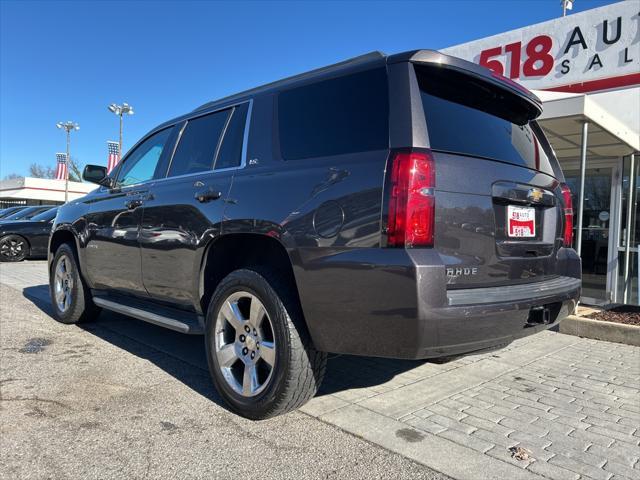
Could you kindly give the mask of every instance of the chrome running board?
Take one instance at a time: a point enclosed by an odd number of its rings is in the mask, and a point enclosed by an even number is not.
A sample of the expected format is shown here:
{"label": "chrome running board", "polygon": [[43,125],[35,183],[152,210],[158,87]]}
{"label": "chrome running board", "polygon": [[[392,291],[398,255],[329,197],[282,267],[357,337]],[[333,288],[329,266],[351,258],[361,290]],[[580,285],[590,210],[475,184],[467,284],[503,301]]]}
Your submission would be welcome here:
{"label": "chrome running board", "polygon": [[[187,334],[202,334],[203,330],[199,323],[195,314],[192,315],[194,321],[190,321],[185,318],[184,320],[177,320],[158,313],[151,312],[147,310],[133,306],[127,305],[103,298],[94,295],[93,300],[96,305],[105,309],[141,320],[176,331]],[[176,312],[176,316],[190,316],[185,312],[184,314]]]}

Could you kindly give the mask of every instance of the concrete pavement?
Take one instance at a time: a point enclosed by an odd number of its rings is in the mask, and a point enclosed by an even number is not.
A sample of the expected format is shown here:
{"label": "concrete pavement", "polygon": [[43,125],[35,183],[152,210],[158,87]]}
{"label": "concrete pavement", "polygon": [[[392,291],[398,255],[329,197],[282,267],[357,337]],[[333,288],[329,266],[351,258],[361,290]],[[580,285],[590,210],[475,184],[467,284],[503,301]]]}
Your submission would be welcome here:
{"label": "concrete pavement", "polygon": [[227,411],[212,386],[206,367],[202,337],[189,337],[114,314],[103,313],[97,321],[82,327],[60,325],[50,318],[43,262],[27,262],[17,265],[0,264],[0,459],[0,479],[232,478],[237,479],[403,478],[445,480],[446,476],[300,412],[262,422],[250,422]]}

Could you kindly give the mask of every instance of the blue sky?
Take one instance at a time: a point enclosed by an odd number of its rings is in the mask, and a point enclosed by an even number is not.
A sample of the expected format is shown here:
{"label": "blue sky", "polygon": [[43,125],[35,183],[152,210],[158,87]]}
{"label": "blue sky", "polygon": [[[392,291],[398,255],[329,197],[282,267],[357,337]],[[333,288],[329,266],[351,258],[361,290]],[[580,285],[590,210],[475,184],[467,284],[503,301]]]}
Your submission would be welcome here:
{"label": "blue sky", "polygon": [[[80,124],[81,130],[72,134],[72,155],[82,163],[106,163],[106,140],[118,140],[118,119],[106,109],[109,103],[126,101],[135,107],[135,116],[125,118],[124,151],[155,125],[208,101],[267,82],[374,50],[392,53],[419,48],[441,48],[561,16],[560,0],[462,0],[407,2],[208,2],[201,1],[117,2],[37,2],[0,0],[0,179],[11,173],[26,174],[31,163],[54,164],[56,151],[65,151],[65,135],[54,127],[57,121],[73,120]],[[609,4],[612,0],[575,0],[574,12]]]}

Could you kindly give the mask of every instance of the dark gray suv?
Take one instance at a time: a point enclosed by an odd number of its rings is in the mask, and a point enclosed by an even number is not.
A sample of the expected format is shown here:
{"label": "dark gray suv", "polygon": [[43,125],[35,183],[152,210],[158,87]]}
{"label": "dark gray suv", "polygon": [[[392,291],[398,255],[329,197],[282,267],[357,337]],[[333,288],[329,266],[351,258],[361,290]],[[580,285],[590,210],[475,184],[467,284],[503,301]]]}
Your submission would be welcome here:
{"label": "dark gray suv", "polygon": [[137,143],[109,176],[103,167],[87,166],[83,177],[101,186],[93,192],[60,208],[49,244],[50,291],[57,319],[65,324],[92,319],[101,307],[189,334],[204,334],[210,371],[217,388],[233,410],[252,419],[265,418],[297,408],[315,394],[324,376],[327,352],[413,359],[455,355],[494,347],[553,326],[574,310],[580,291],[580,259],[572,248],[573,215],[571,195],[553,152],[535,120],[541,113],[541,102],[528,90],[479,66],[426,49],[388,56],[374,53],[277,82],[207,104],[155,128]]}

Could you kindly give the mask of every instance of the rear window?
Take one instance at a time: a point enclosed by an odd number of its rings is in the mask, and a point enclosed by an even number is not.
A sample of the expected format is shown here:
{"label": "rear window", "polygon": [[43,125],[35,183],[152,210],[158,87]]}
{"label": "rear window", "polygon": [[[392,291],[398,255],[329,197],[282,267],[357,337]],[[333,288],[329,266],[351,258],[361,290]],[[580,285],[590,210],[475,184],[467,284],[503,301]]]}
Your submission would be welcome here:
{"label": "rear window", "polygon": [[28,220],[41,212],[47,210],[52,207],[32,207],[21,210],[14,214],[4,218],[3,220],[11,221],[14,220]]}
{"label": "rear window", "polygon": [[528,122],[520,100],[515,96],[463,74],[439,68],[416,66],[416,70],[431,148],[435,150],[493,159],[542,171],[553,176],[554,172],[549,157],[551,153],[549,146],[540,129],[532,122]]}
{"label": "rear window", "polygon": [[281,155],[286,160],[291,160],[384,149],[388,148],[388,90],[385,68],[380,68],[315,83],[281,92],[278,97],[278,118]]}
{"label": "rear window", "polygon": [[52,208],[36,215],[31,218],[32,221],[49,221],[55,218],[58,209],[56,208]]}

